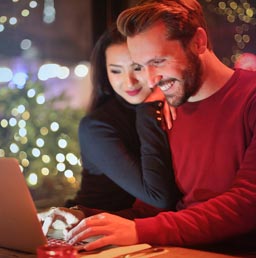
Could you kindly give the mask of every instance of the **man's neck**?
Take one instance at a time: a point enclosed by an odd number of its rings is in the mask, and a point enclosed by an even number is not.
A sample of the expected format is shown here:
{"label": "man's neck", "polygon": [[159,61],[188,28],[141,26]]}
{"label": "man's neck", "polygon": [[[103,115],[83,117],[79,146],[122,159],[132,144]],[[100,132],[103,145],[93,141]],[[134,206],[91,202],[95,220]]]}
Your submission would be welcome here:
{"label": "man's neck", "polygon": [[201,56],[202,66],[202,84],[200,88],[196,94],[188,99],[188,102],[194,102],[202,100],[207,98],[212,95],[225,85],[227,82],[231,77],[234,72],[234,70],[225,65],[217,58],[213,52],[207,51]]}

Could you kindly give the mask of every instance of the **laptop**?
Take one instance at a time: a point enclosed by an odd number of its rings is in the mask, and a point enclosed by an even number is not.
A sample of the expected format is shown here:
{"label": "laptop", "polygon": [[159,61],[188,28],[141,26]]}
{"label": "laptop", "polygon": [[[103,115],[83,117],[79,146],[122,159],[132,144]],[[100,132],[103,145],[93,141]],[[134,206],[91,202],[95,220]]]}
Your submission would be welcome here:
{"label": "laptop", "polygon": [[[18,161],[14,158],[0,158],[0,247],[30,253],[36,253],[37,247],[49,243],[48,239],[43,233],[42,227],[37,216],[37,211],[23,175],[20,169]],[[151,249],[151,246],[147,244],[139,244],[125,247],[109,246],[98,249],[96,252],[107,252],[102,254],[102,257],[115,257],[118,255],[123,255],[135,251],[136,253],[141,250]],[[85,242],[90,242],[102,237],[101,235],[87,238],[74,247],[79,251],[77,252],[84,251],[83,246]],[[52,240],[61,238],[60,230],[54,232],[50,232],[50,238],[56,238]],[[94,253],[96,251],[92,251],[87,254]]]}
{"label": "laptop", "polygon": [[47,243],[47,239],[43,233],[41,225],[37,217],[37,211],[23,175],[20,169],[18,161],[14,158],[0,158],[0,247],[31,253],[36,253],[37,246],[43,245]]}

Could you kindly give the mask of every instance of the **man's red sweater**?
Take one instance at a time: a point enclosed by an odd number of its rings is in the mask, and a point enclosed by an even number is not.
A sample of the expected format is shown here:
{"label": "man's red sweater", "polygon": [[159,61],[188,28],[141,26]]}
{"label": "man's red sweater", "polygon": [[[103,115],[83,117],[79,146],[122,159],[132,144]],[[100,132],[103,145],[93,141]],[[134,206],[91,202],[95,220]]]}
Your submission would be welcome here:
{"label": "man's red sweater", "polygon": [[169,245],[188,246],[200,244],[217,242],[233,236],[237,236],[256,229],[256,72],[236,70],[231,79],[217,92],[208,98],[197,102],[188,102],[177,108],[177,118],[169,134],[170,143],[176,180],[180,190],[184,193],[184,197],[177,205],[178,212],[162,212],[154,217],[135,220],[139,241],[157,245]]}

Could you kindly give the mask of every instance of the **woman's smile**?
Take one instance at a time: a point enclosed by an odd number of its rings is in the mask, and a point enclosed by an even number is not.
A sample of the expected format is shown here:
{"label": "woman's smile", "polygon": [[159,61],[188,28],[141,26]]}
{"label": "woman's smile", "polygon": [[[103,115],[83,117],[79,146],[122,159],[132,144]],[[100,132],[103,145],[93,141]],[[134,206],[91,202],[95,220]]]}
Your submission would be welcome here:
{"label": "woman's smile", "polygon": [[125,92],[130,96],[135,96],[140,93],[140,92],[142,88],[138,88],[140,89],[128,90]]}

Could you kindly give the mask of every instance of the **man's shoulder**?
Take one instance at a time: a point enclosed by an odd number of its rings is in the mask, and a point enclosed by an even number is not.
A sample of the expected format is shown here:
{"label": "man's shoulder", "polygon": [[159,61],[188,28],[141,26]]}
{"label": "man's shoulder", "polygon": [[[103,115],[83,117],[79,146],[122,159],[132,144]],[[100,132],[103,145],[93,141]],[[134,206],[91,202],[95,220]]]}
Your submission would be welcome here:
{"label": "man's shoulder", "polygon": [[240,73],[239,74],[239,80],[242,82],[246,82],[244,83],[255,85],[256,88],[256,71],[252,71],[240,69],[239,68],[236,72]]}
{"label": "man's shoulder", "polygon": [[236,87],[231,87],[237,92],[238,90],[240,95],[244,98],[250,98],[250,96],[255,95],[256,95],[256,71],[251,71],[240,69],[236,69],[235,74],[236,74],[236,78],[233,82],[233,86],[235,86]]}

